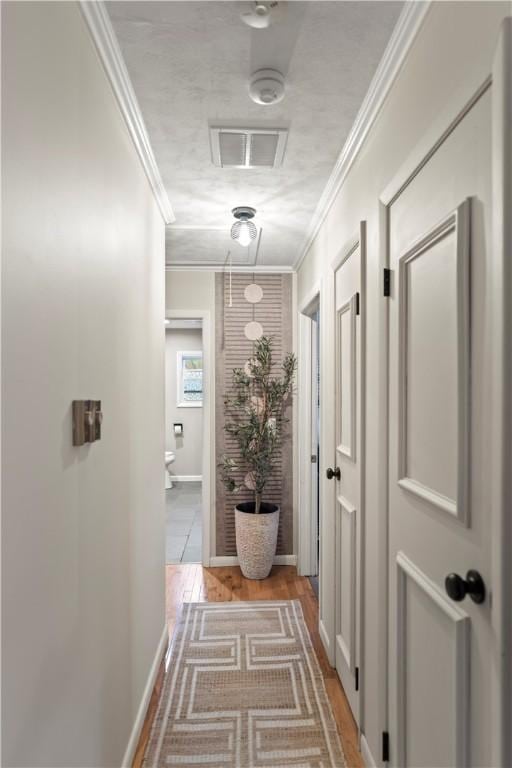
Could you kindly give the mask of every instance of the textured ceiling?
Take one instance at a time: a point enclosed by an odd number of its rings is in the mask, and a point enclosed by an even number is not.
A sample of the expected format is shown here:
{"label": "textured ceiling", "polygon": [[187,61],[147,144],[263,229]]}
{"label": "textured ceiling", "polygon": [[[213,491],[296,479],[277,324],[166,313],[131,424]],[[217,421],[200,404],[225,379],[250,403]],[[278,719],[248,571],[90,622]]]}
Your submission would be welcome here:
{"label": "textured ceiling", "polygon": [[[282,266],[293,264],[300,253],[312,215],[372,79],[403,5],[399,2],[296,2],[280,3],[277,21],[266,30],[253,30],[241,22],[239,14],[250,6],[244,2],[108,2],[107,7],[139,102],[155,156],[177,220],[167,231],[167,263],[219,263],[224,245],[218,231],[212,240],[212,230],[223,229],[227,234],[232,221],[230,210],[240,204],[257,208],[256,224],[262,229],[257,253],[247,257],[252,264]],[[239,170],[214,167],[209,146],[209,123],[290,128],[284,163],[279,169]],[[265,67],[278,68],[286,77],[285,100],[274,106],[257,106],[248,97],[248,79],[254,70]],[[230,241],[225,237],[226,253]]]}

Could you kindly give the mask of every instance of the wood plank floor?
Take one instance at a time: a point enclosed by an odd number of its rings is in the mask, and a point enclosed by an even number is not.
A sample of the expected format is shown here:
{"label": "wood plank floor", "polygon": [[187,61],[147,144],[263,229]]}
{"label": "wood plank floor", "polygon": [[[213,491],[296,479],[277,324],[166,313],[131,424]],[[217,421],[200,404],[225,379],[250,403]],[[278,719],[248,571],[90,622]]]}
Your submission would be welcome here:
{"label": "wood plank floor", "polygon": [[[323,675],[326,688],[343,746],[349,768],[363,768],[364,764],[358,748],[357,730],[345,695],[336,673],[329,664],[318,633],[318,603],[308,579],[298,575],[294,566],[275,566],[268,578],[262,581],[244,579],[239,568],[235,566],[207,569],[195,564],[181,564],[166,567],[166,611],[170,637],[184,602],[282,599],[299,599]],[[152,696],[133,762],[133,768],[141,768],[146,747],[163,682],[164,668],[162,664]]]}

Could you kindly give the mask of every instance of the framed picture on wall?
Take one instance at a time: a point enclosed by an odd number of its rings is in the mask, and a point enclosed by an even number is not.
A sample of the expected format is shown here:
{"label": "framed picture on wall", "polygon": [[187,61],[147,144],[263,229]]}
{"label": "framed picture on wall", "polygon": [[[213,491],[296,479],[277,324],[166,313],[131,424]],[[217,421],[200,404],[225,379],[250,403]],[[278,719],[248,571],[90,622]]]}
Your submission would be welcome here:
{"label": "framed picture on wall", "polygon": [[201,351],[177,351],[177,407],[202,407],[203,403],[203,359]]}

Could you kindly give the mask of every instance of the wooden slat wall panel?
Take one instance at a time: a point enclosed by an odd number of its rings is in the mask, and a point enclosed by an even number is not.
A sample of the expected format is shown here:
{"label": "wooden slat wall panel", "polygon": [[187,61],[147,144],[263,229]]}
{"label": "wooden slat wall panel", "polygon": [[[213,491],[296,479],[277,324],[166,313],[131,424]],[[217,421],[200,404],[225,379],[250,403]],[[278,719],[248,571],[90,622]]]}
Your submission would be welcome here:
{"label": "wooden slat wall panel", "polygon": [[[236,457],[237,449],[234,440],[224,432],[224,419],[223,396],[231,387],[231,373],[234,367],[242,367],[253,353],[253,343],[245,337],[244,328],[249,321],[256,320],[262,324],[264,333],[273,337],[276,374],[285,354],[292,350],[292,283],[290,275],[259,274],[232,274],[232,307],[229,307],[229,274],[217,274],[216,279],[216,453],[218,462],[224,453]],[[288,434],[274,472],[266,488],[265,501],[278,504],[281,510],[277,553],[282,554],[291,554],[293,550],[292,466],[291,405],[286,416],[291,420],[287,428]],[[254,498],[249,490],[234,495],[227,492],[217,475],[216,490],[216,554],[220,556],[236,555],[234,519],[234,508],[236,504]],[[256,282],[263,289],[263,298],[259,304],[251,305],[245,300],[244,290],[251,282]]]}

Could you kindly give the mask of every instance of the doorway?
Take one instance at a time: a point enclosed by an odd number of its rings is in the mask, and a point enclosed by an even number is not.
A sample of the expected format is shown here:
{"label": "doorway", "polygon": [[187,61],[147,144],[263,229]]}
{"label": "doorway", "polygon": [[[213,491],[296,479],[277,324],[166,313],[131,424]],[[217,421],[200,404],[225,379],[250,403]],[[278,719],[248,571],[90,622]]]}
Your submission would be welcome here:
{"label": "doorway", "polygon": [[320,480],[319,476],[320,456],[320,292],[318,287],[308,295],[299,312],[299,437],[300,486],[299,491],[299,553],[298,566],[300,574],[308,576],[316,596],[319,597],[320,525]]}
{"label": "doorway", "polygon": [[166,468],[166,563],[201,562],[202,524],[202,453],[201,449],[203,412],[203,358],[202,321],[198,319],[167,319],[165,352],[166,362],[165,408]]}
{"label": "doorway", "polygon": [[320,319],[319,308],[318,306],[311,316],[312,327],[311,340],[311,482],[312,516],[311,534],[312,542],[312,573],[309,577],[313,590],[318,599],[319,593],[319,587],[318,566],[320,553],[319,524],[320,503],[319,499],[320,487],[319,469],[320,463],[320,358],[319,354],[320,344]]}
{"label": "doorway", "polygon": [[210,498],[210,359],[209,348],[210,330],[208,312],[195,313],[179,311],[167,312],[165,323],[165,441],[166,553],[166,564],[195,563],[209,564]]}

